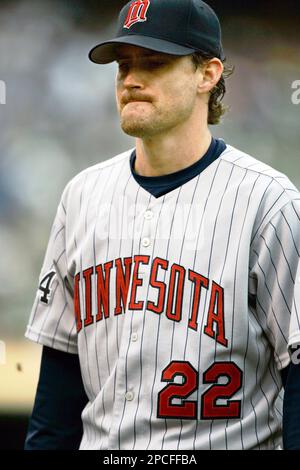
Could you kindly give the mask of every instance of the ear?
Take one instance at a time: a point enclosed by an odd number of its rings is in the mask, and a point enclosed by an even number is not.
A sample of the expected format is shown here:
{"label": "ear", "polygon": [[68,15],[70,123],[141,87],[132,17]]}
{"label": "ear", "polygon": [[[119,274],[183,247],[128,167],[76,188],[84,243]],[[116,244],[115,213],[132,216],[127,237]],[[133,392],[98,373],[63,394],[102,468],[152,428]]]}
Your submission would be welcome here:
{"label": "ear", "polygon": [[220,59],[214,58],[209,60],[201,66],[201,71],[200,78],[198,86],[198,90],[200,94],[208,93],[214,88],[221,78],[224,68],[223,64]]}

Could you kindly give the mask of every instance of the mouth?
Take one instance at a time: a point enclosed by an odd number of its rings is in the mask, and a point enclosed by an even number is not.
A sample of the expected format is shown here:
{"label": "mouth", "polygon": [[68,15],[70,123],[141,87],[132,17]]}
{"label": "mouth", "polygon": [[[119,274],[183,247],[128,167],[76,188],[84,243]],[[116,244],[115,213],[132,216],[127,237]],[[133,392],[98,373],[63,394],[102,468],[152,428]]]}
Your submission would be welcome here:
{"label": "mouth", "polygon": [[150,101],[144,100],[131,100],[127,102],[126,101],[125,105],[128,104],[133,103],[148,102]]}
{"label": "mouth", "polygon": [[120,103],[122,106],[126,106],[128,104],[132,103],[151,102],[152,100],[150,96],[144,96],[136,94],[137,95],[132,94],[132,95],[126,93],[125,92],[123,96],[120,96]]}
{"label": "mouth", "polygon": [[135,100],[126,101],[123,105],[121,109],[123,110],[127,108],[128,110],[133,109],[138,109],[142,107],[143,107],[144,104],[148,104],[151,103],[147,100],[137,100],[139,99]]}

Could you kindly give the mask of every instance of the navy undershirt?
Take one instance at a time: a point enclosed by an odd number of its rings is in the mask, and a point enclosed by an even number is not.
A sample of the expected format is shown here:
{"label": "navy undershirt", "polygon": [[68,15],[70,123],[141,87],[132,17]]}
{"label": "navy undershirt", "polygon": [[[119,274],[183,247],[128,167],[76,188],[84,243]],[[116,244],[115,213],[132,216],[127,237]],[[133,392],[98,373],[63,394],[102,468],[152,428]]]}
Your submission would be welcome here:
{"label": "navy undershirt", "polygon": [[[26,450],[78,449],[82,434],[81,412],[88,401],[83,385],[78,356],[48,348],[43,346],[40,374],[34,406],[29,425],[25,446]],[[136,156],[135,151],[131,154],[130,163],[133,176],[139,185],[157,198],[179,187],[201,173],[222,154],[227,145],[221,140],[213,139],[206,154],[190,167],[169,175],[154,177],[146,177],[138,175],[134,170],[134,165]],[[284,449],[300,450],[300,365],[291,364],[280,372],[285,390],[284,402],[283,435]]]}
{"label": "navy undershirt", "polygon": [[36,395],[32,414],[29,423],[24,449],[27,450],[74,450],[78,449],[82,438],[83,430],[83,426],[81,418],[81,414],[88,401],[84,388],[81,373],[79,359],[78,355],[60,351],[44,346],[42,353],[40,373]]}
{"label": "navy undershirt", "polygon": [[141,176],[136,173],[134,168],[136,157],[136,151],[134,150],[131,155],[130,160],[131,171],[133,176],[139,185],[143,187],[147,191],[157,198],[174,190],[186,183],[193,178],[197,176],[202,172],[221,155],[226,148],[224,140],[212,138],[212,140],[209,148],[205,155],[192,165],[184,169],[174,173],[162,176],[149,177]]}

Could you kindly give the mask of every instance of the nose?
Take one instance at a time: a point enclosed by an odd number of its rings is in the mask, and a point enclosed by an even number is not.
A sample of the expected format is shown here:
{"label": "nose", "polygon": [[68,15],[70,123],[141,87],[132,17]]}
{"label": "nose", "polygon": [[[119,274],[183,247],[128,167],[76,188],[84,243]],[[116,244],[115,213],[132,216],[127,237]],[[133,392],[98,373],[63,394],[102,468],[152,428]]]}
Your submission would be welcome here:
{"label": "nose", "polygon": [[140,70],[136,67],[132,65],[126,65],[126,67],[121,68],[120,73],[120,78],[124,87],[127,88],[143,88],[143,83],[142,74]]}

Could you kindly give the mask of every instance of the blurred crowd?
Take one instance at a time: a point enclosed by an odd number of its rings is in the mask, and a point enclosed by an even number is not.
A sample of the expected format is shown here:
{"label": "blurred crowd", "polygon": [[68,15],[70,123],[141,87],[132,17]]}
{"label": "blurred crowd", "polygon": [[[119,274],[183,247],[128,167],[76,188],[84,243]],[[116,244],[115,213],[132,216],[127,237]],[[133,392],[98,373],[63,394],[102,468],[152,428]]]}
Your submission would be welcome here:
{"label": "blurred crowd", "polygon": [[[111,36],[115,29],[114,16],[103,8],[98,20],[91,20],[82,3],[80,7],[72,7],[72,2],[64,2],[64,8],[58,8],[58,1],[21,0],[0,2],[0,79],[6,84],[6,104],[0,104],[0,236],[1,250],[0,273],[0,340],[11,336],[22,338],[37,285],[38,277],[52,222],[61,193],[66,183],[79,171],[134,146],[134,140],[121,133],[115,104],[114,89],[116,65],[98,66],[89,61],[87,55],[93,45]],[[231,108],[222,125],[212,128],[213,134],[287,174],[300,190],[299,136],[300,107],[292,103],[292,83],[300,78],[300,36],[296,18],[280,20],[264,17],[255,18],[245,15],[223,16],[224,45],[229,62],[235,66],[235,73],[228,81],[228,89],[225,101]]]}

